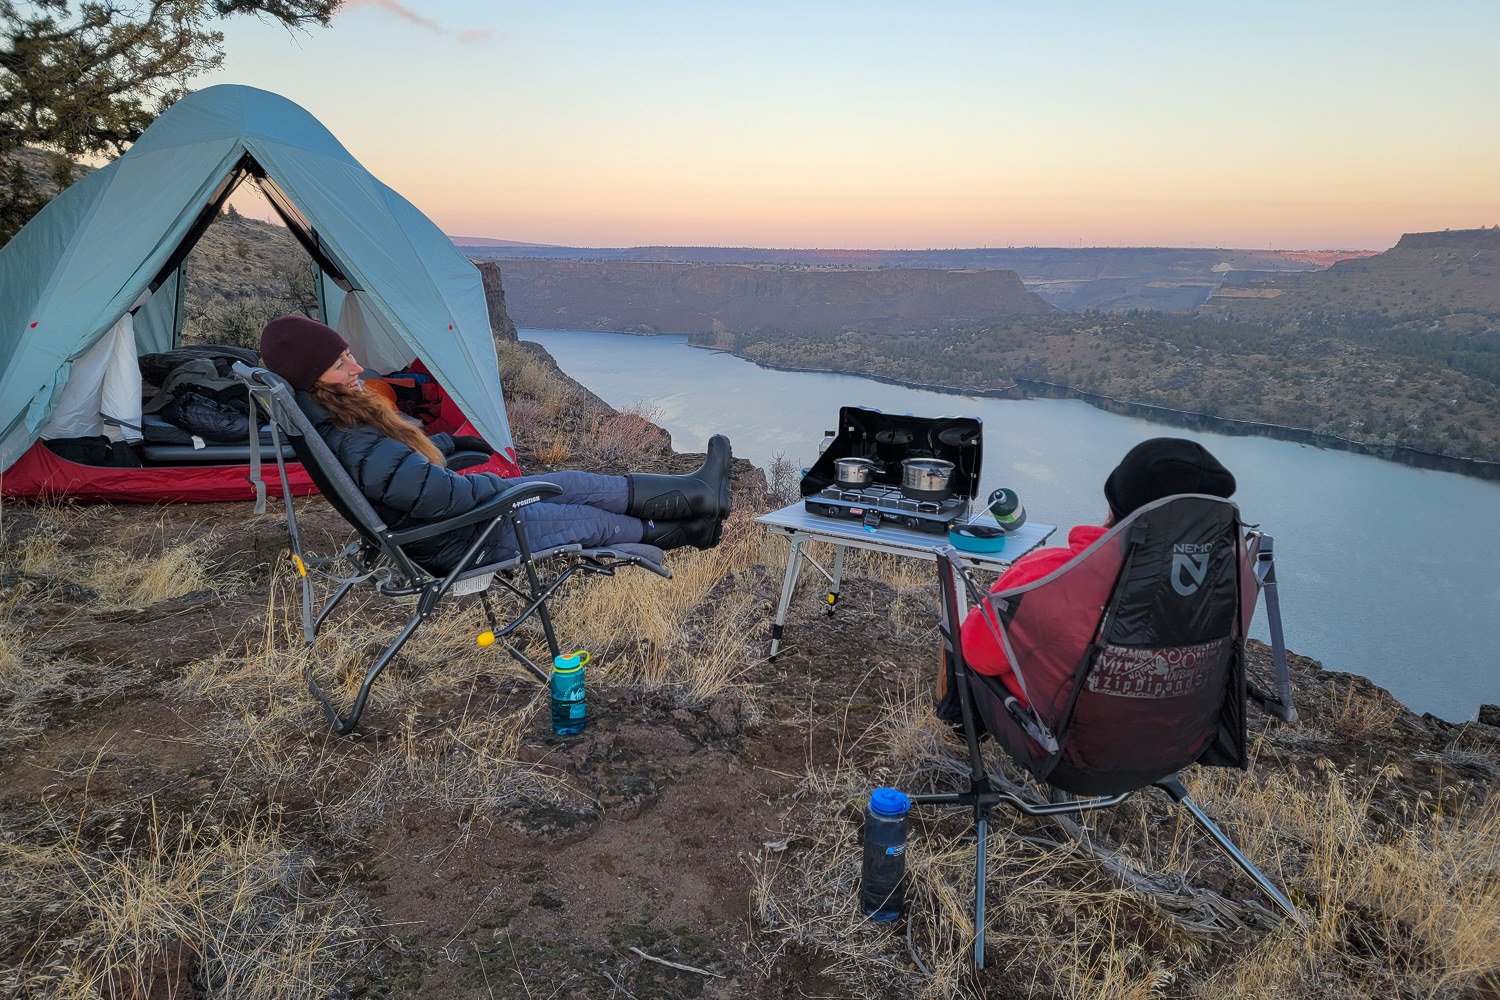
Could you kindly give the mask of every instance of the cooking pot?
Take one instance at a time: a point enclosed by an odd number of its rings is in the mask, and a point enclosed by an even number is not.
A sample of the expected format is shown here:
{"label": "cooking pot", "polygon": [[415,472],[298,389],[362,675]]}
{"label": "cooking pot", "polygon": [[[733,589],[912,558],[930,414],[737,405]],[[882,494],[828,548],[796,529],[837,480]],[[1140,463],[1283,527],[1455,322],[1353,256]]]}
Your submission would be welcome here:
{"label": "cooking pot", "polygon": [[847,488],[862,488],[872,484],[875,467],[875,463],[868,459],[857,457],[846,457],[835,460],[835,477],[837,485]]}
{"label": "cooking pot", "polygon": [[903,428],[886,428],[873,433],[877,457],[888,462],[898,462],[910,454],[914,435],[911,430]]}
{"label": "cooking pot", "polygon": [[941,501],[952,495],[953,462],[934,458],[908,458],[902,462],[902,494],[917,500]]}

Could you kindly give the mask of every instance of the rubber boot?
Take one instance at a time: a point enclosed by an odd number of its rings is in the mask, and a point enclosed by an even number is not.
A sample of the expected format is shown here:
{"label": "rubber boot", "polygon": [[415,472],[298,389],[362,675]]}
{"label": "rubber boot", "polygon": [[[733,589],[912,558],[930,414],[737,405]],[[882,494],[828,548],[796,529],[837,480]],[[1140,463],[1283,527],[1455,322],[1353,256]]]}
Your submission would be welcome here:
{"label": "rubber boot", "polygon": [[709,439],[706,460],[699,469],[687,475],[671,475],[632,473],[625,477],[628,484],[627,515],[660,522],[709,517],[721,520],[729,515],[731,503],[730,470],[732,459],[730,443],[726,437],[716,434]]}
{"label": "rubber boot", "polygon": [[723,521],[715,516],[680,520],[644,520],[642,542],[667,550],[690,545],[699,549],[710,549],[718,544],[722,537]]}

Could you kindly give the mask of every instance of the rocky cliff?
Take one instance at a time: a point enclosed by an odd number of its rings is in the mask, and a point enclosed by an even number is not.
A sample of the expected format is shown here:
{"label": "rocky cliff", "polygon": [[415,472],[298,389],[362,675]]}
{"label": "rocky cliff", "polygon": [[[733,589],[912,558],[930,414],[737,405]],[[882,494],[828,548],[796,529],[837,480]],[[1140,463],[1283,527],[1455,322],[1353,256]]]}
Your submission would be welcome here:
{"label": "rocky cliff", "polygon": [[473,257],[594,262],[643,262],[824,267],[950,269],[1015,271],[1027,288],[1054,306],[1073,311],[1184,310],[1201,305],[1219,284],[1225,271],[1310,270],[1348,257],[1366,255],[1368,251],[1297,251],[1212,248],[1110,247],[995,247],[910,250],[659,246],[605,248],[518,244],[456,236],[453,241]]}
{"label": "rocky cliff", "polygon": [[1198,310],[1206,315],[1256,321],[1288,321],[1312,315],[1374,315],[1394,319],[1472,316],[1458,325],[1466,328],[1487,314],[1492,322],[1500,310],[1500,228],[1405,234],[1391,250],[1369,257],[1339,261],[1324,271],[1255,274],[1227,282]]}
{"label": "rocky cliff", "polygon": [[506,259],[499,262],[505,277],[510,313],[520,326],[556,329],[619,330],[646,333],[688,333],[765,330],[808,332],[851,329],[900,330],[970,324],[998,318],[1053,313],[1054,308],[1025,288],[1015,272],[990,270],[741,265],[720,265],[619,261],[604,262]]}
{"label": "rocky cliff", "polygon": [[473,261],[478,268],[481,276],[492,333],[498,341],[518,341],[517,329],[508,312],[500,267],[493,261],[477,261]]}

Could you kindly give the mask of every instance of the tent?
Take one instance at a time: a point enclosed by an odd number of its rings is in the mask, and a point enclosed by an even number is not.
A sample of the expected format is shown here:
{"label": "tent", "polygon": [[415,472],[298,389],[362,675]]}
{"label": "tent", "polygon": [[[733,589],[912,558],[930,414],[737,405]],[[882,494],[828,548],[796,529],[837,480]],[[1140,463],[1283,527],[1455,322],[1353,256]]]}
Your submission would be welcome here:
{"label": "tent", "polygon": [[[341,331],[361,361],[383,372],[401,369],[418,359],[498,455],[481,468],[513,476],[518,470],[498,378],[497,359],[479,271],[420,210],[368,173],[320,123],[295,103],[259,89],[223,84],[190,94],[169,108],[126,153],[60,193],[0,251],[0,491],[9,497],[66,494],[88,499],[201,501],[253,498],[245,464],[106,468],[68,462],[47,449],[41,439],[131,435],[141,409],[138,356],[176,347],[182,326],[186,257],[239,183],[255,182],[313,261],[323,319]],[[298,474],[293,489],[311,490],[310,480]]]}

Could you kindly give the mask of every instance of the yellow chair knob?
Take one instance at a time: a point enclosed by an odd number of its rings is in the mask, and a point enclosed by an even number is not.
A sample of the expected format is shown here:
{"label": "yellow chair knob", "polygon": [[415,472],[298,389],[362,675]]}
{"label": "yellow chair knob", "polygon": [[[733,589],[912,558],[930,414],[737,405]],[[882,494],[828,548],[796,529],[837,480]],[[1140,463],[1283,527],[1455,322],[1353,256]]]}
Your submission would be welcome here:
{"label": "yellow chair knob", "polygon": [[476,639],[477,644],[481,647],[487,647],[493,644],[496,638],[495,634],[491,631],[486,631],[479,634]]}

